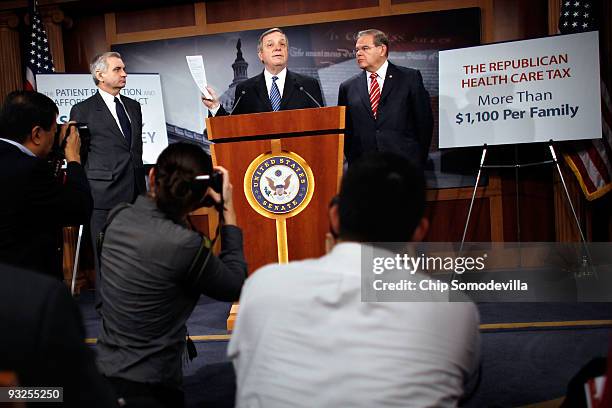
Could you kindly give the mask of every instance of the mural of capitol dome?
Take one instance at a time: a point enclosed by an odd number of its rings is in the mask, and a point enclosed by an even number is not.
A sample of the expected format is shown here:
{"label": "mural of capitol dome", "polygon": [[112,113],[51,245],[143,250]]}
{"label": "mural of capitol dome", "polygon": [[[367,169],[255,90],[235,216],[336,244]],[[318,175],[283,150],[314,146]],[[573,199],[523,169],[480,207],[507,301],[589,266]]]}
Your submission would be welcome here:
{"label": "mural of capitol dome", "polygon": [[242,40],[238,39],[236,47],[237,51],[237,55],[235,60],[232,66],[234,72],[234,76],[233,80],[226,91],[221,95],[220,100],[221,104],[227,112],[230,112],[233,106],[235,98],[235,93],[236,85],[241,82],[248,78],[247,73],[248,63],[244,59],[241,50],[241,41]]}

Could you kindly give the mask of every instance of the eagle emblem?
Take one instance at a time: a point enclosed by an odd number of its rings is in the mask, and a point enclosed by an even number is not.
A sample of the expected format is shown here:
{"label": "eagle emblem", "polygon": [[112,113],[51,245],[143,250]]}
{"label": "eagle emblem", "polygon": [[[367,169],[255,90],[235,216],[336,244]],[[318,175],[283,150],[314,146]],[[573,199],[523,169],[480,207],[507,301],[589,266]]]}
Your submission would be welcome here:
{"label": "eagle emblem", "polygon": [[270,218],[276,218],[280,217],[287,218],[297,214],[308,205],[313,195],[314,189],[314,177],[310,168],[303,158],[292,152],[283,151],[279,154],[266,153],[259,156],[249,165],[245,174],[244,183],[244,190],[247,200],[253,209],[263,216]]}
{"label": "eagle emblem", "polygon": [[289,174],[285,179],[283,183],[281,184],[275,184],[275,181],[269,177],[265,177],[268,183],[268,187],[272,190],[271,194],[274,196],[280,197],[284,195],[287,195],[288,193],[287,189],[289,188],[291,181],[291,174]]}

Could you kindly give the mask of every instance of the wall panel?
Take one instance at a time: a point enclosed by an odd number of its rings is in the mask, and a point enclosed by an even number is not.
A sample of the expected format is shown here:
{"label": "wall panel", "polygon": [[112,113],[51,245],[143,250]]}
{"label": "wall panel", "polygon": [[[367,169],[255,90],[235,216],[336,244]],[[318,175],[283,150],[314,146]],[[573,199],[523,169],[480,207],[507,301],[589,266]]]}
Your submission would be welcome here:
{"label": "wall panel", "polygon": [[298,0],[294,1],[278,0],[220,0],[222,1],[206,2],[207,23],[220,23],[234,21],[294,15],[299,14],[344,10],[358,8],[379,6],[378,0],[337,0],[333,1],[325,0]]}
{"label": "wall panel", "polygon": [[185,4],[145,10],[129,11],[115,13],[117,34],[124,33],[129,33],[149,30],[153,30],[189,26],[194,26],[196,23],[195,9],[193,4]]}
{"label": "wall panel", "polygon": [[72,16],[74,24],[72,28],[64,30],[64,37],[65,59],[66,72],[73,73],[82,73],[89,72],[89,64],[91,60],[96,54],[107,51],[111,47],[107,44],[106,37],[105,20],[103,15],[95,15],[91,16],[82,16],[80,17]]}
{"label": "wall panel", "polygon": [[[425,241],[436,242],[456,242],[461,241],[467,217],[470,202],[469,198],[464,200],[460,200],[428,202],[426,213],[430,223],[430,228],[428,233],[425,238]],[[466,241],[470,242],[488,242],[492,240],[490,227],[491,217],[489,199],[476,199],[473,208],[466,236]]]}

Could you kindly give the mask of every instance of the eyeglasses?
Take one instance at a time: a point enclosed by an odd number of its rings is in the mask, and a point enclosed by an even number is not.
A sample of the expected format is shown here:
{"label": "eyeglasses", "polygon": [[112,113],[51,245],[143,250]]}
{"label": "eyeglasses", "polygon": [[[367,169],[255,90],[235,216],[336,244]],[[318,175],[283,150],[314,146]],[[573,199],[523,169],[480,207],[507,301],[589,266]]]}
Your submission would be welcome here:
{"label": "eyeglasses", "polygon": [[375,47],[380,47],[380,45],[376,45],[372,44],[374,45],[365,45],[360,47],[356,47],[354,50],[356,54],[357,53],[360,51],[366,52],[366,53],[372,49],[377,48]]}

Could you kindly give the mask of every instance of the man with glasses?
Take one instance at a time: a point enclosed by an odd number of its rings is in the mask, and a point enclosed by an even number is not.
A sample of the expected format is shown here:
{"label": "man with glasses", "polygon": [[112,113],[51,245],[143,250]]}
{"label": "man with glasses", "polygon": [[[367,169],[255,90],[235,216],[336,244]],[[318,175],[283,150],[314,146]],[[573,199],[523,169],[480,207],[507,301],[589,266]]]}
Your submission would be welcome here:
{"label": "man with glasses", "polygon": [[427,160],[427,156],[431,141],[433,128],[433,119],[429,95],[424,87],[422,77],[418,70],[397,66],[388,61],[389,41],[385,33],[374,28],[358,32],[355,50],[357,63],[364,72],[356,75],[341,84],[339,88],[338,105],[347,107],[346,120],[345,155],[350,166],[365,153],[371,151],[393,152],[407,158],[417,166],[423,168]]}
{"label": "man with glasses", "polygon": [[[237,114],[254,113],[307,108],[314,108],[324,106],[320,86],[316,79],[287,70],[288,52],[288,39],[282,30],[278,28],[271,28],[260,35],[257,48],[258,56],[264,66],[263,72],[236,85],[234,106],[230,114]],[[212,88],[207,87],[213,99],[201,98],[204,104],[213,116],[220,116],[229,114],[220,104],[218,96]]]}
{"label": "man with glasses", "polygon": [[[63,280],[62,257],[62,227],[89,222],[93,204],[90,190],[81,161],[80,150],[81,142],[77,128],[68,124],[62,125],[59,132],[57,123],[58,109],[52,99],[40,93],[25,91],[14,91],[7,96],[0,110],[0,188],[2,192],[0,203],[0,263],[17,266],[52,276]],[[67,163],[65,179],[58,180],[47,160],[57,139],[58,146],[65,144],[63,152]]]}

